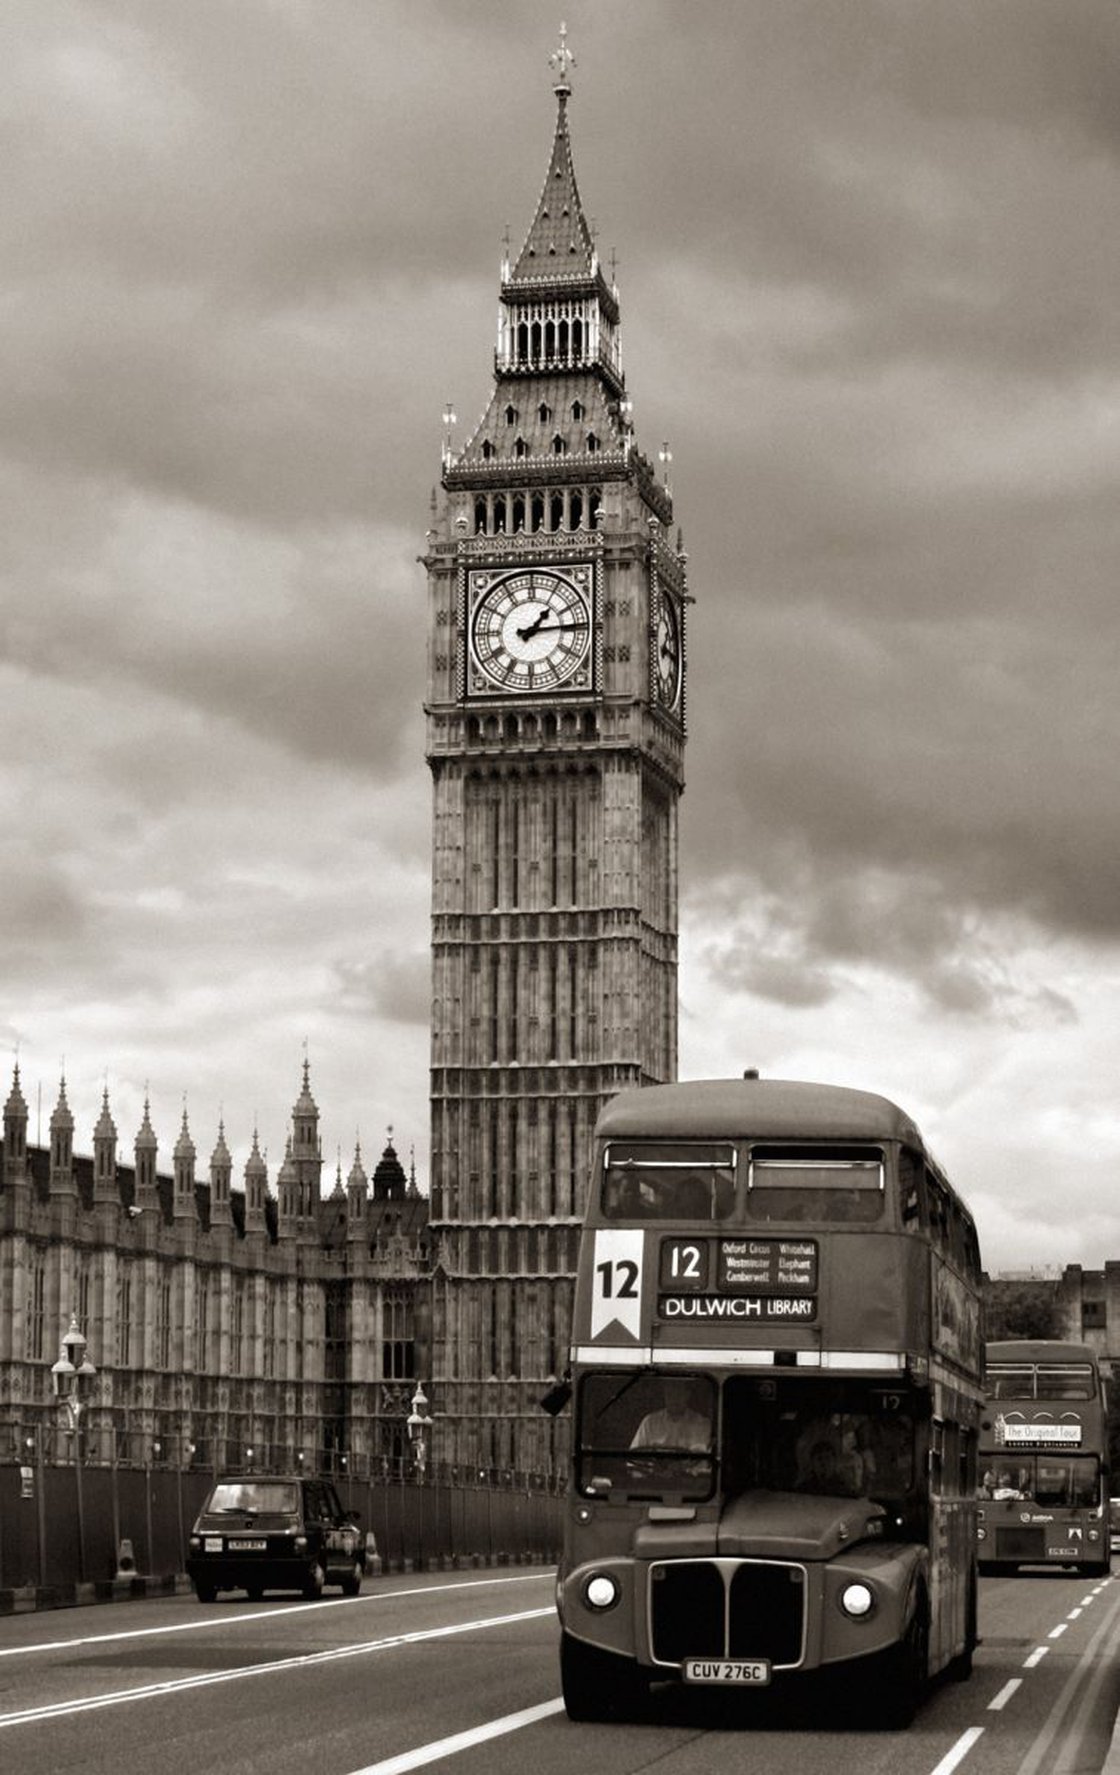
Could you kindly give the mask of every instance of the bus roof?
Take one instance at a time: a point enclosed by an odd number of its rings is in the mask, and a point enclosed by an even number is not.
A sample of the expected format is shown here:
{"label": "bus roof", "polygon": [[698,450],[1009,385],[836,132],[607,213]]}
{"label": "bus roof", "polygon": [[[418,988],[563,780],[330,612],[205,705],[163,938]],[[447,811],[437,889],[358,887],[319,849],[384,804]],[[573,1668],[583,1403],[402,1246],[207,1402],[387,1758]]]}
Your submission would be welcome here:
{"label": "bus roof", "polygon": [[1024,1339],[991,1341],[985,1345],[987,1363],[1036,1363],[1049,1364],[1072,1363],[1097,1365],[1097,1353],[1088,1345],[1057,1340]]}
{"label": "bus roof", "polygon": [[600,1137],[622,1139],[683,1137],[696,1138],[828,1139],[857,1141],[898,1140],[924,1147],[915,1124],[897,1105],[880,1095],[846,1087],[798,1081],[747,1079],[685,1081],[625,1090],[604,1105],[595,1130]]}

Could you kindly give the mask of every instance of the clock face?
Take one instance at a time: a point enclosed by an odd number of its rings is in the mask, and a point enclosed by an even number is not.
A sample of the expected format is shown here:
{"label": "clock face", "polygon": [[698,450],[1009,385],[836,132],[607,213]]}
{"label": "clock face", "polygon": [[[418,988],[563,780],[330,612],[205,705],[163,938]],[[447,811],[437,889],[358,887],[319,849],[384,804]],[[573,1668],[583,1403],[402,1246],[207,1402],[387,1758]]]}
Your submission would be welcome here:
{"label": "clock face", "polygon": [[655,662],[657,691],[662,706],[670,710],[676,707],[680,696],[681,676],[681,642],[679,617],[674,602],[663,592],[659,602],[655,650]]}
{"label": "clock face", "polygon": [[495,691],[527,694],[591,688],[592,565],[581,564],[561,569],[530,567],[493,571],[474,571],[469,575],[471,689],[485,694]]}

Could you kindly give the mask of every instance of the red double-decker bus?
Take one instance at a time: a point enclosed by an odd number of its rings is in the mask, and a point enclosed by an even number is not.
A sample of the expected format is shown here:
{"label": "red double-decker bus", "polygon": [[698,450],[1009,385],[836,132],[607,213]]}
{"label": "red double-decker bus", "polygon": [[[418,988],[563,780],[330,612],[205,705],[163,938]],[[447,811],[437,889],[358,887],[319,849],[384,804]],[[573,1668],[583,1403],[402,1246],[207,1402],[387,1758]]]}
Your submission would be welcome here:
{"label": "red double-decker bus", "polygon": [[1090,1346],[1053,1340],[1004,1340],[986,1345],[987,1397],[982,1415],[979,1466],[978,1552],[982,1572],[1016,1571],[1022,1566],[1075,1565],[1089,1574],[1104,1575],[1110,1570],[1109,1478],[1106,1391],[1096,1354]]}
{"label": "red double-decker bus", "polygon": [[577,1720],[633,1716],[657,1680],[741,1690],[802,1680],[815,1671],[843,1672],[885,1722],[909,1720],[933,1672],[969,1673],[976,1636],[975,1484],[981,1373],[979,1250],[971,1216],[927,1152],[911,1117],[885,1098],[856,1090],[750,1077],[630,1090],[611,1101],[599,1118],[577,1283],[573,1339],[574,1441],[559,1598],[563,1698]]}

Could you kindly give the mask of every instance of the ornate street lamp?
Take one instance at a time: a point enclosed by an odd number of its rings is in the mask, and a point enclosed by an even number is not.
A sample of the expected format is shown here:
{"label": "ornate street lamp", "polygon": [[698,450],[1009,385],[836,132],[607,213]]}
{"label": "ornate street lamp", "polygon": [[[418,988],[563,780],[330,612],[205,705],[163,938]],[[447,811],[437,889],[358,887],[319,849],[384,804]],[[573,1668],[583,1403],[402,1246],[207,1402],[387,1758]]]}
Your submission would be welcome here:
{"label": "ornate street lamp", "polygon": [[76,1504],[78,1536],[78,1571],[79,1583],[85,1579],[85,1532],[80,1425],[84,1404],[82,1393],[88,1391],[97,1371],[87,1354],[87,1342],[74,1315],[61,1345],[59,1359],[51,1368],[53,1390],[67,1416],[69,1432],[73,1435]]}
{"label": "ornate street lamp", "polygon": [[423,1391],[422,1383],[418,1381],[411,1399],[411,1410],[407,1420],[407,1428],[412,1447],[413,1461],[419,1478],[423,1480],[428,1456],[427,1438],[433,1422],[428,1414],[428,1400]]}
{"label": "ornate street lamp", "polygon": [[69,1429],[75,1436],[75,1446],[77,1450],[77,1435],[84,1405],[83,1394],[98,1371],[87,1355],[87,1342],[78,1325],[76,1317],[72,1317],[69,1328],[61,1344],[59,1359],[51,1368],[53,1389],[69,1420]]}

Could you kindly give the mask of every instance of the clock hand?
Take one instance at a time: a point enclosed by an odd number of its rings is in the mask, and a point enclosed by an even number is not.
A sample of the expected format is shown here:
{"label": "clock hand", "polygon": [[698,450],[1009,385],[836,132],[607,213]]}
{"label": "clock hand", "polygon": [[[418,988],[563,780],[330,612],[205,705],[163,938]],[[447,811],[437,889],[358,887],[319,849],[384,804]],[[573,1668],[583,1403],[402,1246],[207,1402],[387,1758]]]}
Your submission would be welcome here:
{"label": "clock hand", "polygon": [[550,613],[549,608],[545,606],[535,620],[525,627],[517,629],[518,640],[525,641],[534,637],[541,629]]}
{"label": "clock hand", "polygon": [[[553,632],[567,632],[587,626],[585,622],[574,622],[570,623],[558,622],[549,624],[541,622],[534,626],[533,634]],[[519,631],[520,638],[525,638],[526,631]]]}

